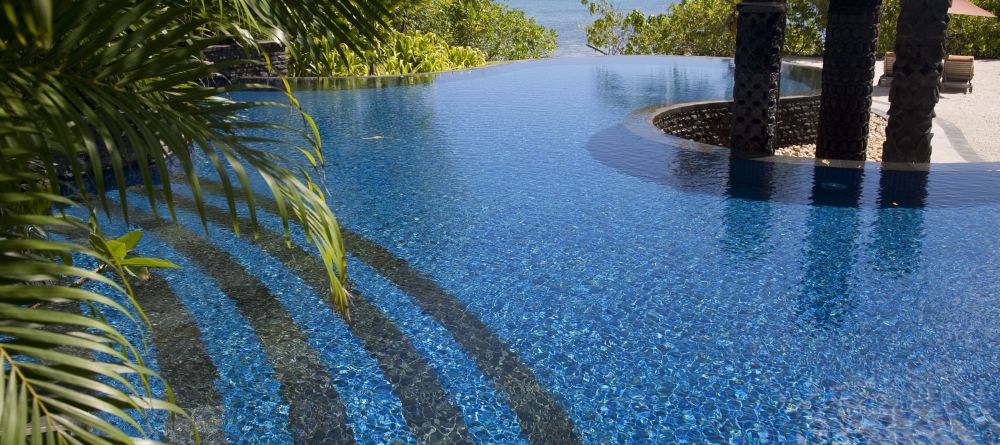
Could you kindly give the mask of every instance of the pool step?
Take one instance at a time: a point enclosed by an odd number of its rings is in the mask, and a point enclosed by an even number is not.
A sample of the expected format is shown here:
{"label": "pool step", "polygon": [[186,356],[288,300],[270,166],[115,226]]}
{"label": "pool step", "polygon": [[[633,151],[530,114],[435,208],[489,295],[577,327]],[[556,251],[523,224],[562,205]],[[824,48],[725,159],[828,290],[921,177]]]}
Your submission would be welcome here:
{"label": "pool step", "polygon": [[289,315],[257,278],[245,270],[231,256],[208,243],[198,234],[186,228],[152,216],[136,208],[132,208],[133,223],[153,233],[198,265],[202,272],[214,280],[221,291],[231,299],[255,332],[264,346],[268,361],[281,385],[282,398],[290,405],[289,427],[293,440],[298,443],[327,443],[352,444],[356,442],[348,423],[343,404],[334,388],[332,380],[324,365]]}
{"label": "pool step", "polygon": [[[451,404],[434,371],[415,349],[406,337],[388,317],[361,295],[356,293],[352,303],[352,320],[349,325],[351,332],[364,343],[366,349],[378,362],[383,373],[396,392],[402,404],[406,421],[412,435],[420,444],[471,444],[467,427],[458,408]],[[325,269],[320,260],[297,249],[289,249],[283,236],[265,228],[259,228],[259,237],[255,242],[264,252],[280,261],[321,295],[325,295],[329,286]],[[230,221],[228,213],[216,207],[205,206],[205,215],[210,222],[228,228]],[[194,210],[194,202],[178,194],[173,200],[179,208]],[[247,221],[240,221],[242,233],[252,233]]]}
{"label": "pool step", "polygon": [[[420,308],[450,332],[468,356],[473,359],[480,370],[491,379],[506,396],[511,408],[515,413],[524,434],[532,445],[574,445],[582,443],[567,412],[539,382],[529,367],[522,363],[516,354],[457,298],[387,249],[359,234],[342,227],[347,252],[367,264],[413,298]],[[212,206],[206,206],[206,215],[214,222],[228,227],[230,223],[228,212]],[[258,195],[254,201],[262,209],[277,215],[277,207],[273,199]],[[324,281],[321,285],[325,286],[325,271],[315,257],[309,257],[318,269],[303,275]],[[223,194],[222,186],[216,182],[202,181],[204,191],[217,194]],[[194,202],[176,194],[174,199],[177,206],[194,209]],[[270,236],[281,239],[269,241],[286,251],[283,237],[269,231]],[[246,221],[240,221],[244,232],[251,233]],[[359,310],[356,299],[352,314]],[[242,199],[241,193],[236,191],[236,199]],[[267,230],[261,228],[261,240]]]}
{"label": "pool step", "polygon": [[[164,278],[154,273],[146,281],[134,280],[132,284],[137,301],[151,320],[151,334],[161,377],[170,384],[177,404],[183,407],[191,414],[199,433],[202,444],[223,444],[228,443],[221,429],[222,405],[219,393],[213,384],[219,373],[200,340],[201,334],[197,326]],[[195,442],[188,420],[178,416],[165,433],[165,442],[173,444],[190,444]]]}

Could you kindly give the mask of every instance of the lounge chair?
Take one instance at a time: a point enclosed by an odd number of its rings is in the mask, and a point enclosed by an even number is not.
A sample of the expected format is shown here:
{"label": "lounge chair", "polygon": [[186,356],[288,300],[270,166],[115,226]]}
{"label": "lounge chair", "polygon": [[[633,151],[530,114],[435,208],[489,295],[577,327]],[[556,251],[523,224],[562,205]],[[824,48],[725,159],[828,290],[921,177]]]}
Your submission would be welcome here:
{"label": "lounge chair", "polygon": [[973,88],[971,81],[974,75],[974,56],[968,56],[948,55],[945,60],[941,84],[942,88],[949,88],[962,89],[967,93],[971,92]]}
{"label": "lounge chair", "polygon": [[887,52],[884,62],[884,71],[883,75],[879,77],[878,84],[879,86],[883,86],[884,82],[890,85],[892,80],[893,74],[893,70],[896,57],[894,52]]}

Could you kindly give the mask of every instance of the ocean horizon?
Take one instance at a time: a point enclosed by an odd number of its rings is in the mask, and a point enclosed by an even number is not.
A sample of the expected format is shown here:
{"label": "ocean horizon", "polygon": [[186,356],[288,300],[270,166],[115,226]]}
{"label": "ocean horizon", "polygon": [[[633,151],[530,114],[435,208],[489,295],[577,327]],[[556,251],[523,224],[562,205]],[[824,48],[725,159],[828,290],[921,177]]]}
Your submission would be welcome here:
{"label": "ocean horizon", "polygon": [[[554,29],[557,33],[558,47],[551,56],[555,57],[562,57],[587,56],[600,54],[587,46],[586,35],[583,27],[595,19],[590,15],[588,9],[577,0],[501,0],[501,2],[517,9],[523,10],[530,17],[534,17],[539,24]],[[618,9],[627,10],[638,9],[648,14],[664,13],[674,1],[668,0],[621,0],[613,2]]]}

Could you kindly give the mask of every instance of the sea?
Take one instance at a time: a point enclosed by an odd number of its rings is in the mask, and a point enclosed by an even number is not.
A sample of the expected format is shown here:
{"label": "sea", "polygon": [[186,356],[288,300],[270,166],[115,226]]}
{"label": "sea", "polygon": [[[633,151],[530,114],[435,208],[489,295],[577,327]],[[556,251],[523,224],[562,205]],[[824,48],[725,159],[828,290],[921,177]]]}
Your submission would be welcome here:
{"label": "sea", "polygon": [[[502,2],[514,8],[522,10],[530,17],[534,17],[539,24],[554,29],[557,33],[558,46],[553,55],[557,57],[586,56],[599,54],[586,45],[586,36],[583,27],[593,21],[594,17],[590,16],[588,9],[577,0],[502,0]],[[673,0],[619,0],[612,3],[620,10],[626,10],[639,9],[648,14],[664,13]]]}

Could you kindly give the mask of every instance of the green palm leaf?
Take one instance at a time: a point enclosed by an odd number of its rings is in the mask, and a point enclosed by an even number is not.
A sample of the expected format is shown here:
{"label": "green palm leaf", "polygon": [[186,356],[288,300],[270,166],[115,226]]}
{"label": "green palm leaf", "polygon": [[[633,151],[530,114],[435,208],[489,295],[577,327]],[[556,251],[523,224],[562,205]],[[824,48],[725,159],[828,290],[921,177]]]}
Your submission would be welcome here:
{"label": "green palm leaf", "polygon": [[[0,197],[0,443],[148,443],[156,436],[144,413],[155,409],[183,415],[167,389],[165,400],[157,399],[149,382],[160,378],[144,364],[140,350],[105,319],[105,313],[117,313],[141,323],[150,323],[134,298],[129,278],[147,267],[176,267],[162,260],[133,256],[140,233],[108,240],[96,224],[65,215],[58,207],[81,206],[77,213],[118,212],[127,220],[126,178],[130,169],[137,169],[151,205],[160,191],[173,214],[172,181],[181,181],[191,188],[204,221],[198,164],[207,159],[228,195],[234,229],[238,229],[235,207],[237,195],[253,210],[252,176],[261,178],[275,198],[287,231],[292,219],[303,225],[325,263],[335,307],[347,314],[346,261],[338,224],[320,190],[304,171],[292,170],[283,158],[252,148],[259,143],[289,145],[284,134],[298,134],[301,146],[290,146],[305,154],[314,169],[323,164],[318,128],[300,108],[286,83],[287,104],[234,102],[225,94],[248,86],[213,87],[200,82],[241,61],[212,64],[201,60],[204,48],[225,41],[272,37],[308,54],[321,39],[354,49],[372,45],[385,28],[385,19],[399,0],[319,0],[287,1],[233,0],[217,2],[114,0],[67,0],[54,7],[51,0],[0,0]],[[286,106],[303,114],[302,129],[246,120],[241,113],[258,106]],[[276,129],[284,135],[273,138],[248,136],[251,129]],[[82,284],[96,280],[116,295],[103,295]],[[105,193],[117,188],[122,206],[112,206]],[[114,425],[129,424],[137,437],[130,436]],[[99,267],[95,270],[80,266],[82,257]],[[82,306],[91,309],[80,314],[65,308]],[[176,163],[181,173],[171,177],[170,163]],[[50,231],[64,234],[58,241]]]}

